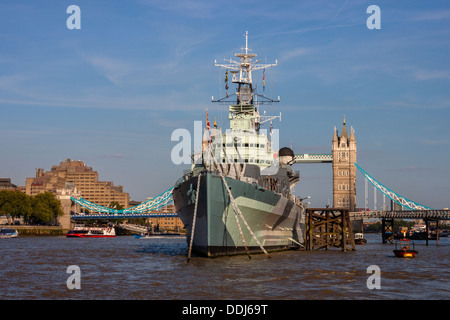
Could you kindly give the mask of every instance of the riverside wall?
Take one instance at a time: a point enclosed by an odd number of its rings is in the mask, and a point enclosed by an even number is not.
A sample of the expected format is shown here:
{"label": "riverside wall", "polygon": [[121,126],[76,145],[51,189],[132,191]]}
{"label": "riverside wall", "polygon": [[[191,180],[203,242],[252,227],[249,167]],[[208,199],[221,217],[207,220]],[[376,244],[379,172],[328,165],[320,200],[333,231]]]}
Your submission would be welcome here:
{"label": "riverside wall", "polygon": [[63,236],[66,234],[68,230],[58,226],[33,226],[13,225],[2,225],[0,227],[4,228],[8,228],[15,229],[19,232],[19,237],[24,236]]}

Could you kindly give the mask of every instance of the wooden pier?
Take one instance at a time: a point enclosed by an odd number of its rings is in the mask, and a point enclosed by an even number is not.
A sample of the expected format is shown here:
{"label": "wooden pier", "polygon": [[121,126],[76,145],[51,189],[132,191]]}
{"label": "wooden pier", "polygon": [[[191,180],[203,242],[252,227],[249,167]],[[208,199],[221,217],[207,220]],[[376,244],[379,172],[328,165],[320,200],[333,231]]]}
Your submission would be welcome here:
{"label": "wooden pier", "polygon": [[339,248],[343,251],[352,250],[356,250],[355,245],[354,238],[350,221],[349,210],[341,208],[307,208],[305,220],[306,228],[306,240],[305,238],[306,250],[313,251],[323,249],[328,250],[333,247]]}
{"label": "wooden pier", "polygon": [[[450,210],[442,209],[444,210],[431,209],[433,210],[412,210],[390,211],[374,211],[352,212],[349,213],[351,219],[381,219],[382,223],[382,243],[394,243],[394,219],[421,219],[425,222],[426,228],[426,239],[426,246],[429,240],[436,240],[436,244],[439,245],[439,222],[442,220],[450,220]],[[432,239],[430,236],[430,223],[434,223],[436,226],[436,239]]]}

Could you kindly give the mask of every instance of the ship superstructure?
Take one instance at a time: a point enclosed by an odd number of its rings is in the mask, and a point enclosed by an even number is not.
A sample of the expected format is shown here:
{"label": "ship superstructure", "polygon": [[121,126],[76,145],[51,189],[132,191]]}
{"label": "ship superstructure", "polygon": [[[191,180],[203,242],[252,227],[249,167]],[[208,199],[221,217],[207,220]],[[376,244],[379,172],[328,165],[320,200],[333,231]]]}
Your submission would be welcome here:
{"label": "ship superstructure", "polygon": [[[236,102],[233,104],[229,105],[229,113],[230,127],[223,136],[215,127],[211,134],[211,139],[213,154],[220,163],[233,162],[255,164],[264,169],[275,163],[277,159],[278,146],[272,147],[271,143],[268,139],[266,130],[261,130],[261,125],[278,117],[281,119],[281,115],[268,117],[259,113],[258,107],[263,104],[271,103],[275,101],[262,95],[258,95],[253,85],[252,76],[253,71],[269,68],[278,64],[264,64],[257,60],[252,60],[258,56],[254,53],[249,53],[248,44],[248,33],[246,33],[246,45],[242,53],[235,54],[239,61],[228,59],[226,63],[220,64],[215,61],[215,65],[226,69],[226,85],[228,88],[228,71],[230,71],[232,78],[232,82],[238,86],[235,95],[235,101],[229,95],[227,90],[226,97],[215,101],[216,102]],[[275,148],[275,152],[271,151]]]}
{"label": "ship superstructure", "polygon": [[302,201],[292,194],[292,189],[299,180],[299,173],[292,170],[291,165],[295,154],[288,148],[279,149],[277,130],[272,130],[272,122],[269,131],[261,129],[261,124],[282,117],[260,115],[259,106],[275,101],[257,93],[253,85],[252,76],[253,71],[269,68],[278,64],[265,64],[255,59],[257,55],[248,51],[248,36],[246,32],[246,45],[242,53],[235,54],[239,61],[228,59],[223,65],[215,62],[216,66],[226,69],[226,82],[230,71],[232,78],[232,82],[237,85],[235,97],[228,95],[216,102],[230,102],[229,109],[230,128],[223,133],[217,127],[216,122],[211,130],[208,119],[203,141],[201,154],[196,157],[190,171],[177,181],[173,192],[174,202],[177,212],[187,229],[187,238],[190,248],[207,256],[228,255],[233,254],[287,249],[301,246],[303,241],[304,222]]}

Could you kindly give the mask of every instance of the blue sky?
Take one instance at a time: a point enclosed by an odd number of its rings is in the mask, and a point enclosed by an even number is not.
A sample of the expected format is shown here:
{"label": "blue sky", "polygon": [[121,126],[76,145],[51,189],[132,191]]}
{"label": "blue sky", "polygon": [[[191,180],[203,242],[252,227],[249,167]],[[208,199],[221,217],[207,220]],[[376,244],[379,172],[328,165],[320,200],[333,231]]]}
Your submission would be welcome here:
{"label": "blue sky", "polygon": [[[292,145],[296,153],[330,153],[334,125],[341,129],[343,116],[356,132],[359,165],[386,186],[412,200],[436,208],[450,207],[450,1],[409,0],[260,1],[159,1],[141,0],[119,1],[84,1],[0,0],[0,177],[10,177],[15,184],[24,186],[26,177],[35,176],[35,167],[47,170],[66,158],[81,160],[99,172],[100,179],[122,185],[134,201],[156,195],[172,186],[186,166],[176,166],[171,162],[170,153],[175,144],[170,138],[173,130],[183,127],[193,132],[193,121],[205,119],[205,109],[224,127],[228,126],[226,107],[211,103],[211,96],[218,97],[223,91],[224,71],[214,66],[214,62],[233,57],[245,43],[244,32],[249,31],[249,47],[269,64],[278,59],[278,66],[266,71],[266,93],[282,100],[267,112],[277,114],[282,112],[282,121],[273,123],[280,131],[280,146]],[[332,201],[331,180],[331,165],[327,164],[296,165],[303,179],[295,189],[298,196],[311,196],[311,205],[321,207]],[[66,8],[73,3],[81,8],[81,30],[68,30]],[[366,25],[368,6],[374,4],[381,8],[381,30],[369,30]],[[358,207],[364,207],[364,180],[358,173]],[[261,87],[262,74],[254,73],[255,82]]]}

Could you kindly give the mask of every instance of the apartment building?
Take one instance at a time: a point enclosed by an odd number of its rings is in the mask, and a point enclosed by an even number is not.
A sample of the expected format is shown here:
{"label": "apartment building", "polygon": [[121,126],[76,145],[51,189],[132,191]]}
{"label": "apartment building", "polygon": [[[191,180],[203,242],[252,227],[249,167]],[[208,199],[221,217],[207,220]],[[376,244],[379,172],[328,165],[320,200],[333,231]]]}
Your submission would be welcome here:
{"label": "apartment building", "polygon": [[[150,221],[153,226],[158,226],[163,229],[168,230],[179,232],[185,228],[184,225],[179,217],[163,217],[161,218],[149,218]],[[161,213],[164,212],[176,212],[174,205],[168,205],[155,212]]]}
{"label": "apartment building", "polygon": [[56,190],[65,188],[67,185],[75,186],[81,194],[81,197],[87,200],[103,206],[108,206],[113,202],[117,202],[125,208],[129,208],[129,194],[124,192],[122,186],[116,185],[111,181],[98,181],[98,172],[89,167],[82,161],[73,161],[70,159],[66,159],[56,166],[52,166],[50,171],[44,172],[44,169],[40,168],[36,169],[36,177],[32,178],[26,178],[25,193],[32,196],[48,191],[52,192],[56,194]]}

